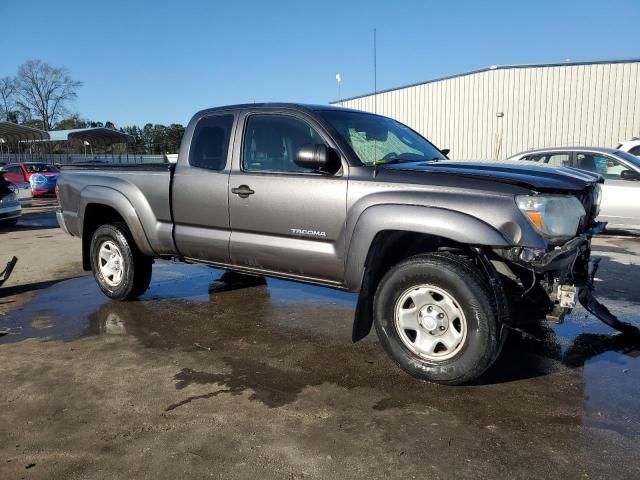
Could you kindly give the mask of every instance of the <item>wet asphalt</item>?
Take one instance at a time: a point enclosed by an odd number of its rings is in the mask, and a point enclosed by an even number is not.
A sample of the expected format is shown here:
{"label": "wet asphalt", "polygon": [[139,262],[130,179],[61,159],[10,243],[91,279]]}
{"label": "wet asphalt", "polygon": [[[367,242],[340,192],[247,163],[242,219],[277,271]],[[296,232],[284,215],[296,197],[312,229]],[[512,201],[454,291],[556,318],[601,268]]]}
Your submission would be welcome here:
{"label": "wet asphalt", "polygon": [[[612,330],[579,307],[561,324],[536,324],[512,333],[498,362],[475,386],[442,387],[408,377],[385,356],[374,334],[356,345],[349,342],[356,296],[334,290],[273,279],[243,283],[226,282],[222,272],[206,266],[156,262],[151,287],[139,301],[122,303],[106,300],[89,275],[83,274],[40,289],[23,307],[0,318],[0,326],[10,332],[0,338],[0,361],[5,367],[5,405],[0,415],[0,474],[51,477],[105,478],[126,473],[134,477],[174,478],[178,475],[229,478],[640,478],[640,343]],[[594,254],[603,258],[596,282],[600,299],[621,319],[640,327],[640,237],[608,236],[595,240]],[[188,440],[198,458],[181,456]],[[141,410],[140,416],[120,415],[120,408]],[[51,219],[40,219],[43,229]]]}

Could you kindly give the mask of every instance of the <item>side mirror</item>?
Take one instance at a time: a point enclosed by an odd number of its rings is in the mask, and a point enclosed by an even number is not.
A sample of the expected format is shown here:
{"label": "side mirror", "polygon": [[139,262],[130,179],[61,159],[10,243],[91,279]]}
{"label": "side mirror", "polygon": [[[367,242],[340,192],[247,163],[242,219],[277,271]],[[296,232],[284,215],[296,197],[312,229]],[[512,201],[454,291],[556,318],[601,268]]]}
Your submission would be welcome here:
{"label": "side mirror", "polygon": [[331,148],[323,144],[310,144],[302,146],[298,151],[295,162],[300,167],[324,173],[335,174],[340,168],[340,162],[337,153]]}
{"label": "side mirror", "polygon": [[637,172],[633,170],[625,170],[621,171],[620,175],[623,180],[633,180],[635,181],[640,180],[640,173]]}
{"label": "side mirror", "polygon": [[448,158],[449,152],[450,154],[450,149],[448,148],[444,148],[446,149],[441,149],[440,151],[444,156]]}

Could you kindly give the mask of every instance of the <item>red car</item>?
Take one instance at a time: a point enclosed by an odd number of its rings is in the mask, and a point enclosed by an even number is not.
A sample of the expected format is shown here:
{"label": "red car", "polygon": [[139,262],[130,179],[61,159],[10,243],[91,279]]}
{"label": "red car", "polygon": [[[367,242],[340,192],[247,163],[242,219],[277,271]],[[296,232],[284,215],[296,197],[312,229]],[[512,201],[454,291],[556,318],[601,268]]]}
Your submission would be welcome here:
{"label": "red car", "polygon": [[59,170],[56,166],[44,163],[30,162],[18,163],[9,164],[3,167],[4,172],[4,177],[9,181],[13,183],[29,182],[30,183],[33,196],[50,194],[54,194]]}

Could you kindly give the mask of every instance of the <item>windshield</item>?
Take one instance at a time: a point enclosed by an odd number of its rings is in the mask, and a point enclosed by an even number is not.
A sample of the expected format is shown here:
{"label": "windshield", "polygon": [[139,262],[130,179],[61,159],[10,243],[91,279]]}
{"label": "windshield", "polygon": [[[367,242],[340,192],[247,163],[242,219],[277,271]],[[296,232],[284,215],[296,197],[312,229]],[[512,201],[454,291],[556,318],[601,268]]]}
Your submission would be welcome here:
{"label": "windshield", "polygon": [[618,151],[617,150],[616,155],[629,163],[633,166],[640,170],[640,157],[638,157],[628,152],[622,151]]}
{"label": "windshield", "polygon": [[392,119],[365,113],[327,110],[318,113],[333,126],[352,148],[356,155],[363,164],[368,166],[389,163],[411,162],[437,160],[445,159],[441,152],[423,137],[419,135],[408,127]]}
{"label": "windshield", "polygon": [[25,164],[25,168],[28,173],[54,173],[59,172],[58,168],[53,165],[43,164]]}

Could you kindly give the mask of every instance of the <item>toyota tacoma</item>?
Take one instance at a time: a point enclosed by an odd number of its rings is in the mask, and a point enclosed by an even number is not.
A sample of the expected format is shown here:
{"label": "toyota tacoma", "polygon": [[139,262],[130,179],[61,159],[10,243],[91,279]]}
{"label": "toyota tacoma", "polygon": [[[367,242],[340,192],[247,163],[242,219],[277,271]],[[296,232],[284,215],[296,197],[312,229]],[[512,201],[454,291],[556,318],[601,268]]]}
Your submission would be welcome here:
{"label": "toyota tacoma", "polygon": [[187,126],[176,163],[148,165],[75,165],[62,168],[58,181],[58,222],[63,230],[81,239],[84,269],[91,270],[100,289],[113,300],[131,300],[143,294],[149,286],[154,259],[161,258],[208,265],[245,274],[284,278],[359,293],[353,326],[353,342],[367,336],[373,324],[382,345],[390,357],[413,376],[439,383],[462,384],[475,380],[494,363],[509,332],[535,309],[542,316],[559,322],[579,301],[592,313],[616,329],[632,328],[618,321],[593,295],[595,264],[590,257],[591,238],[605,227],[596,222],[603,180],[599,175],[568,168],[552,168],[528,164],[456,162],[412,129],[392,119],[374,114],[334,107],[291,104],[250,104],[209,109],[197,113]]}

